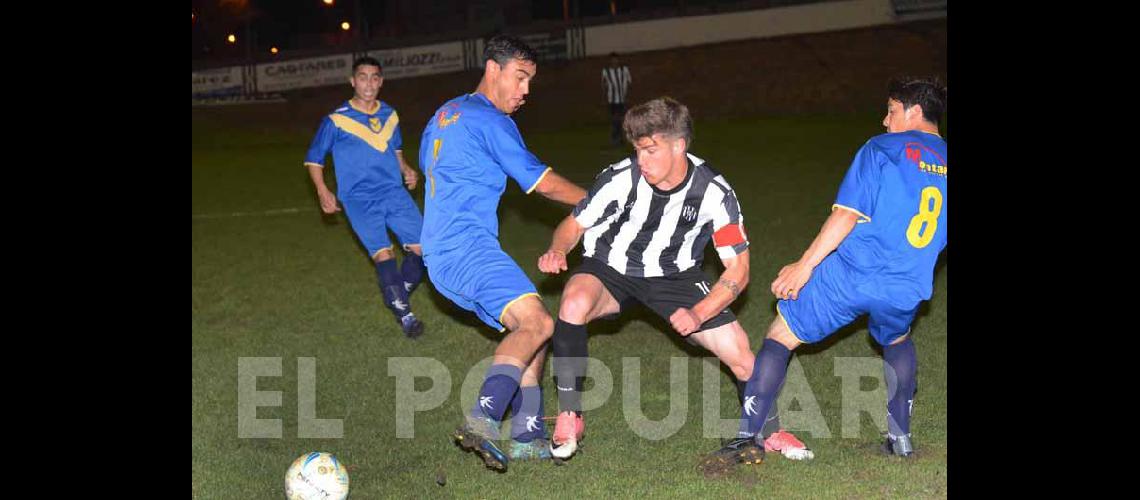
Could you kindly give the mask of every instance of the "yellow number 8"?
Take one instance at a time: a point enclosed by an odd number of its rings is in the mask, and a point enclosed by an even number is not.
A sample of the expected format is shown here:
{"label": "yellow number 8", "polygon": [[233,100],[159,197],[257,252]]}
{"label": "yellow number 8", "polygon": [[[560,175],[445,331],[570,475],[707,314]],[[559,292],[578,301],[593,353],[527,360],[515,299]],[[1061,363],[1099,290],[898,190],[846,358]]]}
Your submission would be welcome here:
{"label": "yellow number 8", "polygon": [[[929,186],[922,190],[919,213],[912,218],[908,227],[906,235],[909,242],[913,247],[921,249],[927,246],[932,240],[937,230],[938,218],[941,212],[943,200],[942,194],[937,187]],[[929,209],[931,200],[935,201],[933,208]]]}

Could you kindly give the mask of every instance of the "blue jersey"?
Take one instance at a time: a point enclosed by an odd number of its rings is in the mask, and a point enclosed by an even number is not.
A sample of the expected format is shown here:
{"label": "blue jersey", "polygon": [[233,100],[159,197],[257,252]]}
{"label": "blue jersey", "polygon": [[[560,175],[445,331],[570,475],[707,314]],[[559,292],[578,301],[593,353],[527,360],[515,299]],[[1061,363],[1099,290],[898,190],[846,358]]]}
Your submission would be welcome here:
{"label": "blue jersey", "polygon": [[393,188],[403,188],[403,179],[395,152],[402,149],[402,140],[397,113],[392,107],[379,100],[376,109],[369,113],[356,108],[350,101],[323,118],[305,158],[305,164],[321,166],[330,149],[336,166],[337,194],[340,199],[369,200],[383,198],[386,191]]}
{"label": "blue jersey", "polygon": [[528,151],[514,121],[506,114],[500,111],[481,93],[472,93],[452,99],[439,108],[427,123],[421,140],[419,164],[426,177],[423,231],[421,241],[425,255],[466,247],[475,240],[488,237],[497,242],[498,236],[497,208],[509,175],[527,193],[533,191],[549,168]]}
{"label": "blue jersey", "polygon": [[844,207],[856,211],[860,216],[857,225],[837,249],[837,254],[848,266],[853,280],[876,284],[870,288],[894,305],[909,306],[930,298],[932,291],[933,269],[940,253],[947,243],[947,159],[946,142],[939,136],[917,131],[882,134],[871,139],[859,150],[841,185],[833,208]]}

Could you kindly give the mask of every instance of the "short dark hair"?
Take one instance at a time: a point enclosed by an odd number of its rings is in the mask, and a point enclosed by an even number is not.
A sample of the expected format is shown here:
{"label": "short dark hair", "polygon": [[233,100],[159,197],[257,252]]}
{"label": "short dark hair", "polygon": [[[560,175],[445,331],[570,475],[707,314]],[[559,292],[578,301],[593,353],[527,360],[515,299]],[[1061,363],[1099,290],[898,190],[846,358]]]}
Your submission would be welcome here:
{"label": "short dark hair", "polygon": [[941,116],[946,108],[946,85],[937,77],[914,77],[904,76],[893,79],[888,85],[888,98],[896,100],[902,103],[905,109],[918,104],[923,112],[925,120],[936,125],[940,122]]}
{"label": "short dark hair", "polygon": [[486,42],[483,52],[483,61],[493,60],[501,66],[504,66],[512,59],[518,58],[524,61],[537,62],[537,54],[530,46],[520,39],[514,36],[501,34],[493,37]]}
{"label": "short dark hair", "polygon": [[668,96],[664,96],[633,107],[625,115],[623,123],[623,129],[626,139],[633,144],[640,138],[660,134],[671,137],[680,137],[685,139],[687,148],[692,141],[693,131],[692,117],[686,106]]}
{"label": "short dark hair", "polygon": [[366,65],[370,65],[375,66],[380,69],[380,73],[383,74],[383,69],[380,62],[376,59],[372,57],[365,56],[355,60],[352,67],[352,73],[355,74],[359,66]]}

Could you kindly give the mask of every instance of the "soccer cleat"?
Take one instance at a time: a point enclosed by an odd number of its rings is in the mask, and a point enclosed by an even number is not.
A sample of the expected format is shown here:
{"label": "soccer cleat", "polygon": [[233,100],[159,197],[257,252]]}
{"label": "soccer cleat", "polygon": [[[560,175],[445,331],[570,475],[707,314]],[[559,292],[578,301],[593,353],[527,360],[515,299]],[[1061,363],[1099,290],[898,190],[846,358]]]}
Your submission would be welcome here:
{"label": "soccer cleat", "polygon": [[716,476],[728,472],[740,464],[759,464],[763,462],[765,455],[764,447],[757,442],[757,437],[751,435],[750,437],[736,438],[725,442],[722,448],[709,454],[702,461],[698,468],[707,476]]}
{"label": "soccer cleat", "polygon": [[550,442],[550,451],[553,457],[564,460],[569,458],[574,455],[578,448],[578,444],[582,439],[584,432],[584,421],[582,416],[570,411],[564,411],[559,414],[556,420],[554,433]]}
{"label": "soccer cleat", "polygon": [[538,438],[528,442],[513,441],[509,455],[510,460],[548,460],[552,458],[549,441],[543,438]]}
{"label": "soccer cleat", "polygon": [[764,439],[764,448],[766,452],[778,451],[785,457],[792,460],[809,460],[814,458],[814,453],[802,442],[791,433],[781,429]]}
{"label": "soccer cleat", "polygon": [[506,472],[509,460],[508,456],[501,451],[491,438],[495,434],[492,429],[497,429],[498,424],[490,419],[469,417],[466,424],[455,431],[453,438],[464,450],[473,451],[479,454],[487,467],[497,471]]}
{"label": "soccer cleat", "polygon": [[406,338],[415,339],[422,335],[425,326],[411,313],[410,313],[401,318],[401,326]]}
{"label": "soccer cleat", "polygon": [[909,434],[902,436],[893,436],[887,433],[887,438],[879,450],[884,454],[893,455],[908,458],[914,458],[914,448]]}

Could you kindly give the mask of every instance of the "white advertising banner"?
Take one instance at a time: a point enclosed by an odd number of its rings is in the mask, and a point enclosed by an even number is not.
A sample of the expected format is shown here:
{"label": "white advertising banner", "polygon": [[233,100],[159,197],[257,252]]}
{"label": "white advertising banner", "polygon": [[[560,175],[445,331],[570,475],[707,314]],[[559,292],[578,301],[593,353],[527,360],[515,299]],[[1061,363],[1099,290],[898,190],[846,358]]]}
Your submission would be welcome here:
{"label": "white advertising banner", "polygon": [[274,92],[301,88],[340,84],[348,85],[351,74],[352,55],[347,54],[322,57],[293,60],[276,63],[261,64],[257,65],[256,81],[258,92]]}
{"label": "white advertising banner", "polygon": [[240,92],[242,85],[242,76],[240,67],[228,67],[224,68],[207,70],[192,72],[192,94],[197,95],[212,94],[230,92]]}
{"label": "white advertising banner", "polygon": [[445,43],[413,47],[369,51],[368,55],[375,58],[382,63],[384,79],[395,79],[459,71],[464,70],[463,41]]}

